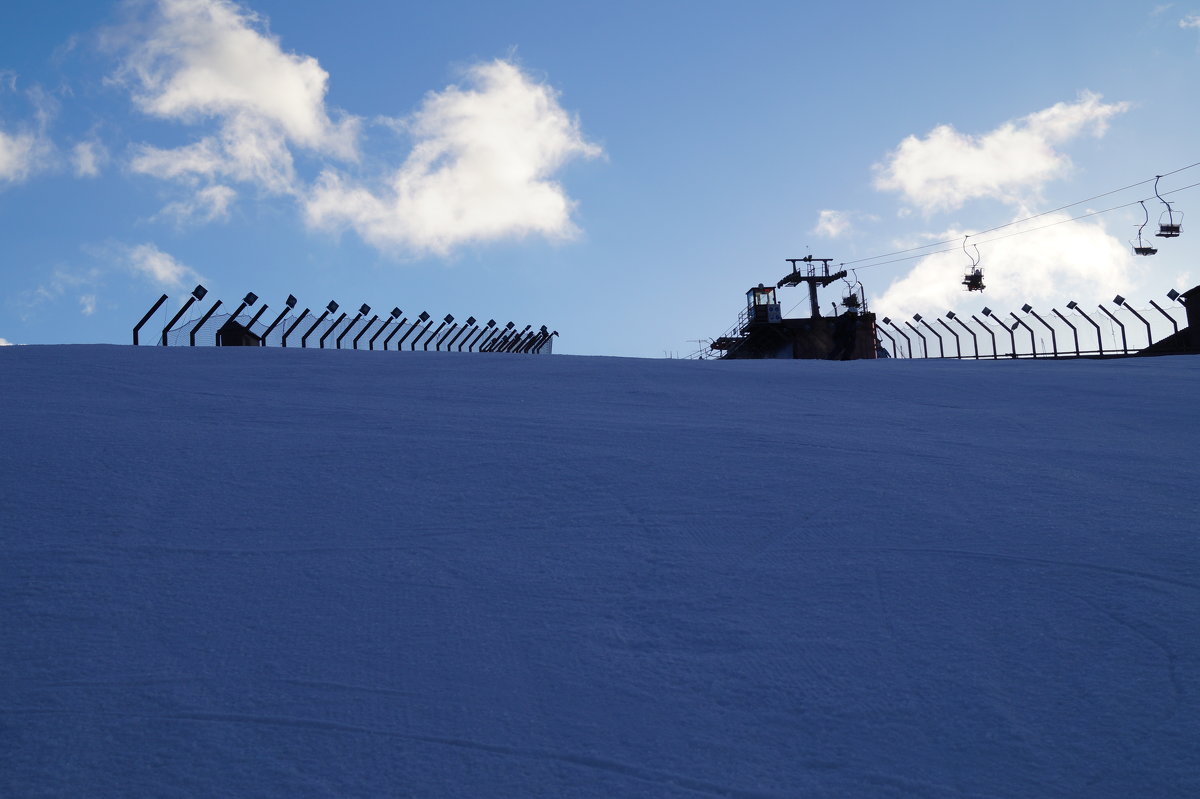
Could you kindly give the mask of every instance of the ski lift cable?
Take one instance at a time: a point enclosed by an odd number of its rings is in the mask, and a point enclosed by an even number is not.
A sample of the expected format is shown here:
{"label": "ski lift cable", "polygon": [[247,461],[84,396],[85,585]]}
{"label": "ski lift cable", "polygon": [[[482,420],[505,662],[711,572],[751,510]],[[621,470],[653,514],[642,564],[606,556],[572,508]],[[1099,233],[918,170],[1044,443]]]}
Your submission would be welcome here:
{"label": "ski lift cable", "polygon": [[[1015,236],[1027,234],[1070,222],[1079,220],[1136,205],[1150,198],[1145,198],[1120,205],[1045,224],[1037,227],[1020,230],[983,240],[979,244],[986,244]],[[946,247],[945,249],[911,255],[875,263],[860,265],[857,269],[867,269],[931,256],[955,251],[959,247]],[[1199,182],[1164,193],[1167,196],[1200,186]],[[956,242],[955,239],[928,245],[925,245],[929,247]],[[899,251],[892,254],[899,254],[912,251],[911,249]],[[993,232],[1001,228],[992,228]]]}
{"label": "ski lift cable", "polygon": [[[1119,188],[1017,220],[977,232],[976,236],[1000,230],[1017,225],[1098,199],[1125,191],[1135,187],[1155,182],[1159,178],[1172,175],[1199,166],[1200,161],[1160,175]],[[849,264],[861,263],[954,243],[958,239],[949,239],[895,251],[875,256],[871,256],[844,263]]]}

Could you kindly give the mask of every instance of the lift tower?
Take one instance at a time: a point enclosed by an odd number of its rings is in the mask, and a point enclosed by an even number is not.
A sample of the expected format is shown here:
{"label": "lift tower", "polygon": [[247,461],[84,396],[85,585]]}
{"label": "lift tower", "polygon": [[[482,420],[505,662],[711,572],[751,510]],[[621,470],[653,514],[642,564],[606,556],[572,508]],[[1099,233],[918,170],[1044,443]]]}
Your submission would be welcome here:
{"label": "lift tower", "polygon": [[[786,286],[793,287],[803,283],[808,283],[812,318],[820,318],[820,313],[817,292],[818,287],[826,287],[832,283],[848,276],[844,269],[830,275],[829,265],[833,259],[823,258],[815,258],[809,255],[802,258],[786,259],[792,266],[792,272],[777,283],[777,289]],[[806,264],[806,268],[802,269],[797,265],[801,263]],[[818,262],[821,265],[819,271],[817,266]]]}

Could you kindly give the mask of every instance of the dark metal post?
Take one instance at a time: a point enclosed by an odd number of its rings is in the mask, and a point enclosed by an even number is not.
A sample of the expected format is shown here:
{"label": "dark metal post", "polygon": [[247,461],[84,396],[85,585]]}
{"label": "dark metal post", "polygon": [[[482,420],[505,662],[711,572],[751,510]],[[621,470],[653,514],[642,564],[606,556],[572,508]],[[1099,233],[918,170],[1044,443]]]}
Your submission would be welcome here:
{"label": "dark metal post", "polygon": [[1031,334],[1031,356],[1037,358],[1036,339],[1036,335],[1032,328],[1027,325],[1018,317],[1013,313],[1010,314],[1017,324],[1025,328]]}
{"label": "dark metal post", "polygon": [[[447,351],[451,351],[456,341],[466,333],[474,325],[476,321],[475,317],[470,316],[450,341],[447,345]],[[458,346],[461,352],[461,345]]]}
{"label": "dark metal post", "polygon": [[[371,310],[369,306],[364,303],[358,311],[352,322],[348,325],[346,329],[342,331],[335,340],[336,349],[340,349],[342,340],[353,328],[362,317]],[[344,319],[345,314],[342,315]]]}
{"label": "dark metal post", "polygon": [[967,332],[971,335],[973,343],[974,357],[977,360],[980,356],[978,345],[977,336],[975,332],[959,319],[953,311],[947,311],[947,317],[958,323]]}
{"label": "dark metal post", "polygon": [[[386,351],[390,340],[402,329],[404,324],[408,321],[406,317],[397,321],[397,327],[384,339],[383,346],[383,350]],[[398,349],[399,351],[399,344]]]}
{"label": "dark metal post", "polygon": [[1075,351],[1077,357],[1080,356],[1080,348],[1078,332],[1075,326],[1060,312],[1056,308],[1052,308],[1052,312],[1058,316],[1072,331],[1074,339]]}
{"label": "dark metal post", "polygon": [[[444,318],[442,322],[434,332],[427,338],[423,347],[423,351],[428,351],[428,344],[433,341],[445,326],[453,321],[454,317],[448,313]],[[415,348],[415,341],[414,343],[414,350]]]}
{"label": "dark metal post", "polygon": [[397,347],[398,351],[402,349],[403,342],[416,330],[418,324],[430,319],[430,315],[426,312],[423,311],[419,316],[416,321],[412,322],[408,331],[398,340]]}
{"label": "dark metal post", "polygon": [[916,333],[922,342],[923,352],[923,357],[927,359],[929,357],[927,341],[917,328],[907,321],[903,323]]}
{"label": "dark metal post", "polygon": [[[347,326],[335,339],[335,349],[340,350],[342,342],[346,336],[362,318],[363,315],[360,311]],[[358,339],[354,339],[355,342]]]}
{"label": "dark metal post", "polygon": [[479,330],[468,346],[468,352],[472,351],[475,344],[483,337],[485,333],[493,328],[496,324],[494,319],[491,319],[483,326]]}
{"label": "dark metal post", "polygon": [[261,341],[262,346],[266,346],[267,337],[284,318],[289,311],[295,308],[297,300],[294,296],[290,294],[285,302],[285,308],[266,330],[263,335]]}
{"label": "dark metal post", "polygon": [[434,320],[429,318],[424,327],[421,331],[413,340],[410,346],[410,351],[415,351],[417,345],[420,341],[429,331],[432,327]]}
{"label": "dark metal post", "polygon": [[506,335],[508,328],[497,326],[494,330],[490,331],[480,343],[479,352],[490,352],[495,345]]}
{"label": "dark metal post", "polygon": [[1107,316],[1120,328],[1122,344],[1122,353],[1128,355],[1128,350],[1126,331],[1124,325],[1110,312],[1101,304],[1097,306]]}
{"label": "dark metal post", "polygon": [[326,309],[316,321],[302,337],[302,348],[306,348],[306,342],[308,338],[327,317],[331,313],[336,312],[339,306],[336,302],[332,301],[328,305]]}
{"label": "dark metal post", "polygon": [[541,326],[539,333],[535,341],[527,350],[530,354],[537,352],[543,346],[545,342],[551,335],[549,330],[545,326]]}
{"label": "dark metal post", "polygon": [[1098,349],[1099,356],[1104,354],[1101,329],[1098,323],[1091,319],[1076,302],[1072,300],[1067,303],[1067,307],[1078,312],[1095,328],[1097,337]]}
{"label": "dark metal post", "polygon": [[897,351],[897,345],[894,337],[892,336],[883,329],[881,325],[876,325],[875,328],[876,333],[886,336],[891,344],[891,351],[893,355],[892,357],[898,357],[894,355]]}
{"label": "dark metal post", "polygon": [[[444,342],[461,326],[456,322],[445,332],[435,345],[435,351],[440,351],[441,344]],[[449,351],[449,345],[446,350]]]}
{"label": "dark metal post", "polygon": [[201,285],[197,285],[186,302],[162,330],[161,343],[162,346],[167,346],[168,342],[168,332],[194,303],[203,299],[207,295],[207,290]]}
{"label": "dark metal post", "polygon": [[230,318],[232,321],[236,322],[238,317],[245,309],[247,307],[254,304],[258,298],[254,293],[248,293],[242,301],[238,308],[234,311]]}
{"label": "dark metal post", "polygon": [[974,315],[970,317],[988,333],[991,339],[993,347],[993,359],[998,359],[999,355],[998,351],[998,347],[993,329],[980,320]]}
{"label": "dark metal post", "polygon": [[267,304],[263,304],[252,318],[247,325],[247,329],[252,329],[252,326],[256,323],[269,307]]}
{"label": "dark metal post", "polygon": [[531,331],[532,325],[528,325],[519,333],[513,337],[504,351],[508,353],[519,353],[525,345],[532,337],[536,335],[536,331]]}
{"label": "dark metal post", "polygon": [[532,331],[526,339],[516,351],[521,354],[528,353],[531,349],[543,336],[548,334],[547,328],[543,325],[536,331]]}
{"label": "dark metal post", "polygon": [[163,294],[158,300],[134,327],[132,333],[133,345],[136,346],[139,344],[139,331],[168,298],[168,294]]}
{"label": "dark metal post", "polygon": [[[251,292],[247,294],[238,307],[230,317],[230,321],[236,323],[238,318],[245,308],[254,304],[259,297]],[[219,336],[216,341],[217,346],[222,345]],[[249,324],[247,328],[249,331]]]}
{"label": "dark metal post", "polygon": [[533,352],[539,353],[550,340],[554,337],[558,336],[559,334],[557,330],[556,330],[549,333],[545,338],[537,347]]}
{"label": "dark metal post", "polygon": [[528,324],[524,329],[518,330],[514,328],[505,339],[498,343],[494,350],[500,352],[508,352],[516,341],[523,335],[524,331],[530,329]]}
{"label": "dark metal post", "polygon": [[359,334],[356,335],[352,343],[352,349],[357,350],[358,343],[362,336],[371,329],[374,324],[380,317],[376,314],[371,318]]}
{"label": "dark metal post", "polygon": [[1003,320],[995,316],[993,311],[989,308],[985,307],[982,311],[982,313],[997,322],[1009,333],[1012,347],[1011,358],[1018,358],[1015,336],[1015,326],[1010,328]]}
{"label": "dark metal post", "polygon": [[962,358],[960,339],[957,333],[951,328],[940,318],[936,320],[953,335],[956,343],[957,356],[958,360]]}
{"label": "dark metal post", "polygon": [[462,333],[462,337],[456,348],[458,352],[462,352],[464,347],[479,328],[478,325],[473,324],[469,326],[464,326]]}
{"label": "dark metal post", "polygon": [[281,346],[286,348],[287,344],[287,340],[290,335],[307,316],[310,312],[310,308],[305,308],[303,311],[291,326],[287,328],[281,338]]}
{"label": "dark metal post", "polygon": [[1173,327],[1173,331],[1176,335],[1179,331],[1178,324],[1170,314],[1160,307],[1154,300],[1149,300],[1150,304],[1163,315],[1166,317]]}
{"label": "dark metal post", "polygon": [[497,325],[496,327],[488,331],[479,345],[478,352],[489,352],[492,345],[494,344],[503,336],[505,329]]}
{"label": "dark metal post", "polygon": [[1054,358],[1058,356],[1055,329],[1050,325],[1027,303],[1021,307],[1023,311],[1031,315],[1044,325],[1050,332],[1052,339],[1052,349]]}
{"label": "dark metal post", "polygon": [[[340,350],[342,341],[346,336],[362,318],[363,315],[360,311],[347,326],[335,339],[335,349]],[[344,319],[346,314],[343,314],[342,319]]]}
{"label": "dark metal post", "polygon": [[194,347],[196,334],[200,329],[211,317],[223,302],[219,299],[201,318],[191,330],[189,336],[189,345]]}
{"label": "dark metal post", "polygon": [[537,341],[541,334],[541,330],[530,330],[522,339],[520,343],[511,351],[517,354],[521,354],[526,353],[531,346]]}
{"label": "dark metal post", "polygon": [[522,330],[512,335],[506,343],[501,351],[507,353],[513,352],[523,340],[527,332],[531,329],[532,325],[527,324]]}
{"label": "dark metal post", "polygon": [[495,352],[505,343],[515,328],[515,324],[510,320],[505,326],[499,335],[490,339],[483,350],[486,352]]}
{"label": "dark metal post", "polygon": [[161,346],[168,346],[168,332],[197,300],[194,296],[191,296],[167,324],[163,329],[161,335]]}
{"label": "dark metal post", "polygon": [[1154,345],[1150,323],[1135,310],[1121,295],[1117,295],[1114,299],[1114,303],[1125,308],[1139,319],[1145,325],[1147,332],[1148,347]]}
{"label": "dark metal post", "polygon": [[[386,328],[401,315],[402,311],[398,307],[394,307],[390,313],[390,318],[384,321],[383,326],[373,335],[369,341],[369,350],[373,350],[373,345],[375,341]],[[386,341],[385,343],[384,349],[386,349]]]}
{"label": "dark metal post", "polygon": [[343,312],[333,324],[323,333],[319,339],[319,348],[323,350],[325,341],[329,336],[347,316],[347,312]]}
{"label": "dark metal post", "polygon": [[923,325],[935,335],[939,344],[939,358],[945,358],[943,341],[939,333],[926,322],[920,314],[914,314],[914,320]]}
{"label": "dark metal post", "polygon": [[911,342],[908,336],[888,317],[884,317],[882,321],[886,324],[892,326],[901,337],[905,340],[908,350],[908,358],[910,359],[914,358]]}

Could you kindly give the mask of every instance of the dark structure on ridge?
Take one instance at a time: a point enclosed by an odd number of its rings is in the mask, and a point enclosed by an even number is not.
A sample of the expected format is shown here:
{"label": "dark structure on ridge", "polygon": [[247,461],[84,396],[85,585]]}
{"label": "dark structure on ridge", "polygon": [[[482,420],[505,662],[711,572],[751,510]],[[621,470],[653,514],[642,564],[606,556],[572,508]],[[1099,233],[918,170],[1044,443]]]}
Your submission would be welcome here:
{"label": "dark structure on ridge", "polygon": [[[861,283],[849,284],[841,303],[841,313],[833,306],[834,316],[821,316],[817,290],[846,279],[846,270],[830,272],[830,260],[810,257],[787,259],[793,269],[773,287],[759,285],[746,292],[747,304],[733,329],[709,343],[711,354],[722,359],[823,359],[838,360],[871,359],[879,357],[874,316],[868,309]],[[808,318],[783,318],[776,294],[777,288],[797,287],[802,284],[808,286],[810,314]]]}

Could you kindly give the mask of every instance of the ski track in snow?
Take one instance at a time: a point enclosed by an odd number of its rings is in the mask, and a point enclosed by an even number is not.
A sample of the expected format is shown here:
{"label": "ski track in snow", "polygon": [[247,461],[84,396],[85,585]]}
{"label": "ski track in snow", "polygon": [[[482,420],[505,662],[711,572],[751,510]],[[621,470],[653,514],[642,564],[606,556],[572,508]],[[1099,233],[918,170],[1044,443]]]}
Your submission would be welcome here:
{"label": "ski track in snow", "polygon": [[0,348],[0,647],[0,796],[827,796],[1199,796],[1200,563],[1194,487],[1200,359],[1187,357],[1097,362],[688,362],[601,358],[82,346]]}

